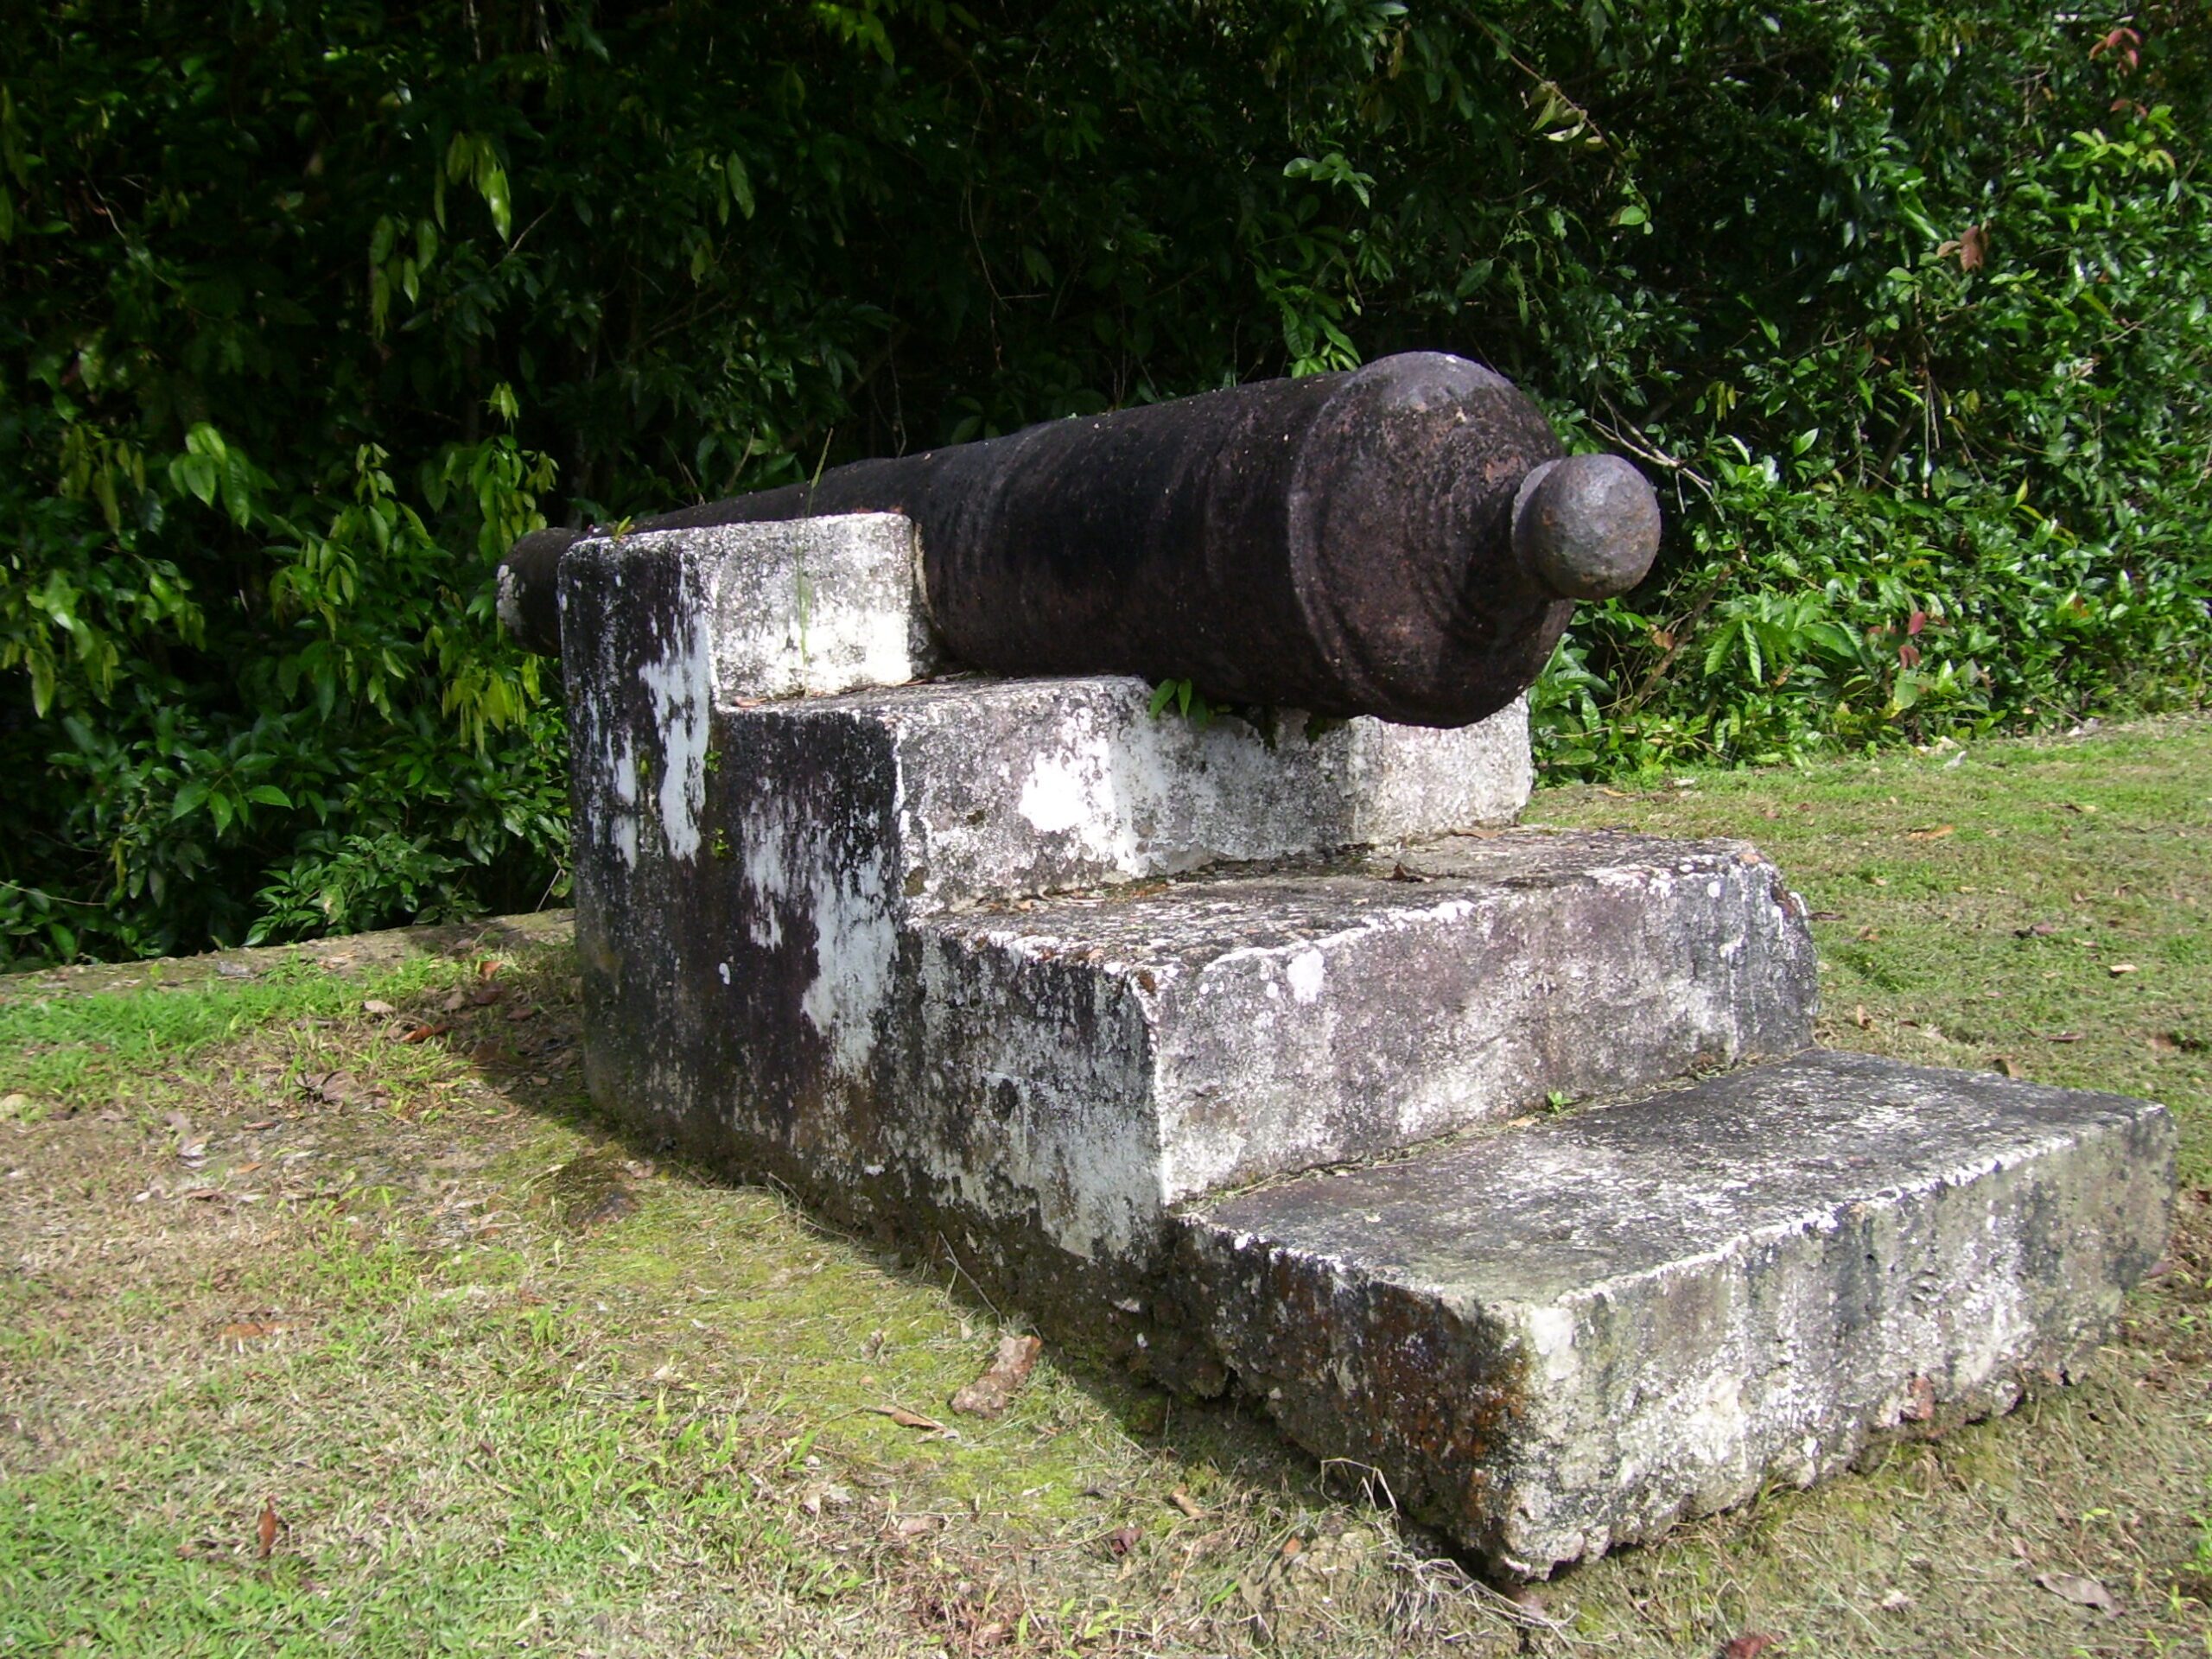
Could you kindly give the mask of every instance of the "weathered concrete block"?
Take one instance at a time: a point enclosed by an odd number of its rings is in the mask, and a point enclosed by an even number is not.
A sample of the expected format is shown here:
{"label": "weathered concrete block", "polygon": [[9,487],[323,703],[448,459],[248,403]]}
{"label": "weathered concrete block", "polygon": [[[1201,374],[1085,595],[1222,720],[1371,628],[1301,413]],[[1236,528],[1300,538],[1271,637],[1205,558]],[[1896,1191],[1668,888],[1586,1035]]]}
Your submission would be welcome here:
{"label": "weathered concrete block", "polygon": [[894,799],[888,878],[917,915],[1026,895],[1056,893],[1363,845],[1427,839],[1457,830],[1510,822],[1525,803],[1532,779],[1523,703],[1473,727],[1448,731],[1391,725],[1369,719],[1320,723],[1292,710],[1262,728],[1231,715],[1201,728],[1177,715],[1152,716],[1143,682],[1121,678],[963,682],[853,695],[737,715],[729,724],[732,749],[765,763],[764,786],[780,787],[775,768],[808,765],[810,754],[869,751]]}
{"label": "weathered concrete block", "polygon": [[1525,831],[1446,839],[1331,868],[1209,879],[1129,898],[1068,899],[937,917],[920,925],[918,1108],[971,1142],[988,1126],[1004,1126],[977,1162],[1041,1196],[1040,1226],[1061,1247],[1085,1255],[1143,1254],[1164,1206],[1228,1184],[1370,1155],[1524,1109],[1554,1090],[1580,1094],[1657,1082],[1701,1066],[1794,1052],[1810,1043],[1816,976],[1803,914],[1771,865],[1745,843]]}
{"label": "weathered concrete block", "polygon": [[2114,1325],[2122,1297],[2162,1249],[2173,1181],[2174,1124],[2160,1106],[1838,1053],[1813,1053],[1514,1133],[1485,1133],[1402,1164],[1295,1181],[1198,1207],[1183,1220],[1178,1258],[1220,1357],[1309,1450],[1379,1468],[1398,1502],[1504,1570],[1527,1575],[1660,1533],[1678,1517],[1742,1502],[1770,1478],[1807,1483],[1848,1462],[1879,1432],[2006,1409],[2031,1380],[2058,1377]]}
{"label": "weathered concrete block", "polygon": [[690,567],[711,646],[718,695],[727,699],[783,697],[906,683],[939,671],[945,660],[928,620],[921,582],[918,532],[910,520],[896,513],[866,513],[766,524],[639,531],[581,541],[563,556],[601,566],[616,583],[622,569],[677,561]]}
{"label": "weathered concrete block", "polygon": [[[677,859],[782,814],[802,775],[842,767],[846,779],[791,855],[873,859],[880,883],[912,913],[1363,844],[1414,840],[1514,817],[1533,782],[1523,702],[1456,731],[1395,726],[1370,719],[1318,723],[1294,711],[1197,724],[1148,713],[1149,690],[1138,679],[968,680],[762,702],[764,697],[929,666],[923,647],[893,649],[920,616],[896,582],[907,521],[893,514],[661,532],[578,543],[563,558],[561,593],[579,836],[632,869],[642,836]],[[802,535],[826,537],[813,581],[813,620],[844,618],[835,628],[803,633],[794,598]],[[849,836],[884,814],[884,835],[864,853]],[[709,766],[717,770],[717,824],[707,827]]]}

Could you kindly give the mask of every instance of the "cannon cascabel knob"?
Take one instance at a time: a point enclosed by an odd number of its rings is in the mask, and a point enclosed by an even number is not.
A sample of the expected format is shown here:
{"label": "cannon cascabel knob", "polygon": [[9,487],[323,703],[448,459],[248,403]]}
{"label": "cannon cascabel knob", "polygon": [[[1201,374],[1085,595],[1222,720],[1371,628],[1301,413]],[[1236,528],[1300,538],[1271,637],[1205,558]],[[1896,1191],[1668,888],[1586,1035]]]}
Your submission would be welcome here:
{"label": "cannon cascabel knob", "polygon": [[1513,548],[1526,569],[1552,592],[1566,599],[1598,600],[1628,592],[1647,574],[1658,547],[1661,523],[1656,499],[1648,481],[1629,462],[1611,454],[1581,454],[1545,463],[1530,472],[1516,493],[1512,524]]}
{"label": "cannon cascabel knob", "polygon": [[[1657,502],[1635,468],[1611,456],[1568,457],[1535,404],[1491,370],[1446,353],[1392,356],[1347,372],[1255,383],[1168,403],[1047,423],[999,438],[835,468],[817,480],[635,522],[631,533],[859,512],[902,512],[919,526],[927,605],[951,657],[1008,675],[1126,674],[1191,680],[1211,699],[1442,727],[1472,723],[1512,702],[1542,670],[1577,599],[1623,592],[1642,576],[1657,546]],[[557,612],[538,595],[569,532],[546,532],[519,543],[503,575],[503,609],[533,645],[557,634]]]}

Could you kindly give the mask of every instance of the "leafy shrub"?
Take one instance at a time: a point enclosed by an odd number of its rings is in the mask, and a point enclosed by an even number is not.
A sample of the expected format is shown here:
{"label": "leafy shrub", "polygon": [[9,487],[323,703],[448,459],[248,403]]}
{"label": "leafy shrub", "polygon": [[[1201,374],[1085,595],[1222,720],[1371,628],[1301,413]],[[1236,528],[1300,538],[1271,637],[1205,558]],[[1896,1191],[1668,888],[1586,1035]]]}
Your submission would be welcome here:
{"label": "leafy shrub", "polygon": [[2018,0],[1445,3],[1314,0],[1029,7],[897,0],[765,8],[476,0],[396,14],[357,0],[79,0],[18,19],[0,90],[0,957],[130,954],[535,903],[559,889],[564,847],[554,677],[500,643],[489,616],[492,563],[514,533],[781,481],[822,464],[1420,346],[1465,351],[1520,378],[1580,442],[1641,456],[1673,508],[1661,566],[1643,592],[1585,612],[1536,697],[1540,745],[1564,773],[1932,737],[2202,695],[2208,572],[2206,30],[2189,0],[2085,22]]}
{"label": "leafy shrub", "polygon": [[[2205,446],[2212,429],[2202,379],[2212,273],[2212,198],[2182,162],[2185,136],[2174,108],[2122,97],[2101,129],[2062,130],[2067,111],[2030,103],[2040,119],[1991,126],[2005,142],[1986,157],[1981,200],[1952,210],[1961,233],[1939,241],[1931,225],[1886,268],[1866,272],[1859,306],[1827,293],[1821,331],[1786,353],[1781,329],[1700,391],[1689,421],[1662,410],[1617,440],[1669,456],[1688,493],[1674,546],[1644,591],[1583,613],[1539,693],[1538,723],[1554,769],[1582,772],[1688,758],[1774,761],[1812,749],[2076,720],[2095,709],[2199,702],[2205,694],[2212,565]],[[1916,164],[1897,188],[1928,194]]]}

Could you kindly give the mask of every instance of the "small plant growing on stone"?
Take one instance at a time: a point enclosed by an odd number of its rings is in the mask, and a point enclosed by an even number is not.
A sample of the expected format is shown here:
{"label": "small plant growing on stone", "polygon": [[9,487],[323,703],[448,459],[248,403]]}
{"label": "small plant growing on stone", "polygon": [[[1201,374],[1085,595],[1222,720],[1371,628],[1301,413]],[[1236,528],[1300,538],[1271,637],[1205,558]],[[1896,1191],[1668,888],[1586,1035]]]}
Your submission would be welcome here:
{"label": "small plant growing on stone", "polygon": [[1192,680],[1171,678],[1160,682],[1155,688],[1149,704],[1149,712],[1154,718],[1159,717],[1172,702],[1179,713],[1190,720],[1201,730],[1211,723],[1216,709],[1198,691]]}

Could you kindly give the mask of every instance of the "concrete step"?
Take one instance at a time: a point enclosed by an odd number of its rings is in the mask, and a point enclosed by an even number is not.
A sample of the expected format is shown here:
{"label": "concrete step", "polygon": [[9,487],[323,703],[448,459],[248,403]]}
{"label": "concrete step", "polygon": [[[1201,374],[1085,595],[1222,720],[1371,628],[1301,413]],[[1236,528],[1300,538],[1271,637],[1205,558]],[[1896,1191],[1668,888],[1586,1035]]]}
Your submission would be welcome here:
{"label": "concrete step", "polygon": [[1065,1245],[1087,1256],[1156,1231],[1158,1208],[1230,1183],[1372,1155],[1567,1096],[1649,1084],[1707,1066],[1795,1052],[1811,1041],[1815,963],[1802,910],[1764,858],[1744,842],[1669,841],[1599,832],[1454,836],[1342,865],[1286,869],[930,918],[920,922],[919,1099],[951,1141],[1032,1203]]}
{"label": "concrete step", "polygon": [[712,880],[712,857],[728,857],[763,880],[875,893],[904,915],[1365,844],[1398,842],[1513,819],[1532,781],[1524,701],[1458,730],[1313,719],[1294,710],[1227,712],[1206,724],[1150,710],[1151,687],[1130,677],[1007,680],[969,677],[923,684],[880,685],[943,668],[918,606],[912,526],[898,515],[843,515],[803,522],[657,531],[579,542],[562,562],[562,626],[577,814],[578,900],[589,932],[645,885]]}
{"label": "concrete step", "polygon": [[1395,1164],[1291,1181],[1195,1206],[1179,1218],[1176,1266],[1216,1353],[1307,1449],[1379,1470],[1396,1503],[1503,1572],[1527,1576],[1660,1533],[1676,1520],[1747,1500],[1770,1479],[1805,1484],[1853,1460],[1875,1435],[2005,1410],[2036,1381],[2056,1381],[2114,1327],[2122,1297],[2162,1250],[2173,1179],[2174,1127],[2164,1108],[2134,1100],[1818,1051],[1601,1109],[1463,1139]]}

